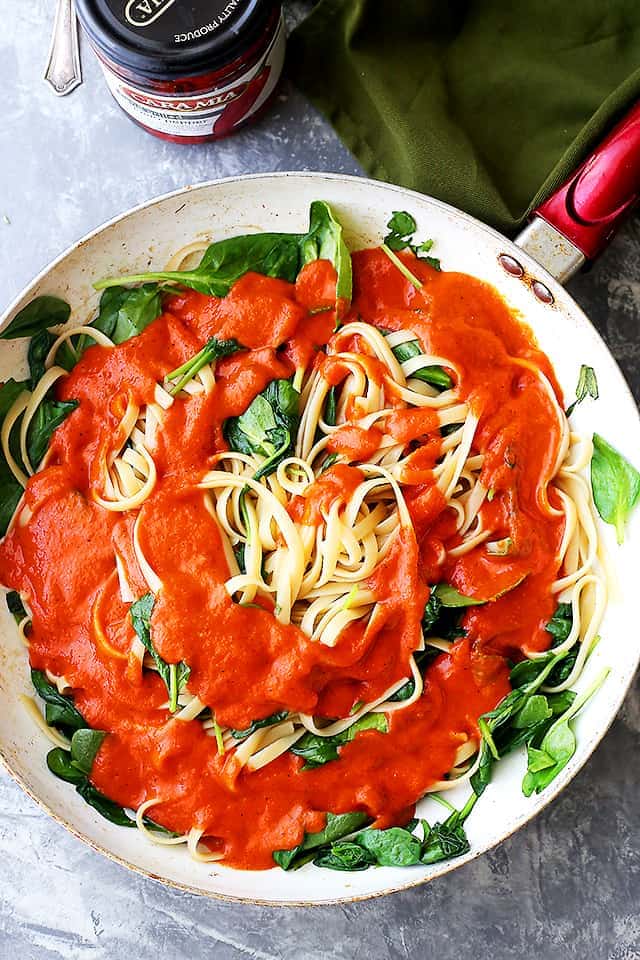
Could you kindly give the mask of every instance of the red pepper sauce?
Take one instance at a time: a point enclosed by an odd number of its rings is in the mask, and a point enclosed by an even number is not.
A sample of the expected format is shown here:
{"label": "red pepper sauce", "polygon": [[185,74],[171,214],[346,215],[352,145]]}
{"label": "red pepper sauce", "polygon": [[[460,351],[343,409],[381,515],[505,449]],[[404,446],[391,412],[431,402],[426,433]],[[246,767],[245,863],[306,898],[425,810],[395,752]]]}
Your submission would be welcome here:
{"label": "red pepper sauce", "polygon": [[[466,275],[438,273],[411,258],[411,268],[425,283],[416,291],[379,250],[354,254],[354,302],[351,315],[385,328],[413,330],[429,352],[448,358],[460,373],[459,392],[480,418],[473,451],[485,453],[484,477],[496,494],[483,508],[492,527],[513,540],[514,551],[505,557],[488,557],[482,545],[456,560],[447,559],[447,546],[458,542],[453,515],[427,475],[435,460],[429,451],[422,475],[405,492],[416,532],[403,529],[367,584],[379,602],[374,626],[352,623],[332,649],[310,641],[296,626],[277,623],[270,611],[234,605],[223,586],[229,574],[215,524],[196,485],[224,445],[223,419],[241,413],[271,379],[292,375],[296,361],[330,336],[326,314],[309,314],[309,305],[326,304],[327,267],[309,265],[297,286],[249,274],[220,302],[193,292],[167,299],[165,312],[138,337],[112,349],[92,346],[58,389],[60,399],[79,398],[80,405],[54,435],[49,466],[29,481],[25,500],[34,513],[24,527],[16,524],[0,546],[2,582],[26,595],[33,613],[29,653],[32,666],[65,675],[74,689],[75,703],[91,726],[108,731],[90,776],[96,787],[121,804],[134,808],[147,799],[160,798],[153,819],[178,832],[198,825],[231,865],[243,868],[270,868],[272,850],[293,847],[307,831],[321,829],[325,813],[364,810],[381,826],[406,822],[418,798],[450,769],[459,745],[477,734],[477,719],[509,691],[506,657],[546,646],[544,626],[555,608],[549,587],[557,574],[563,520],[545,510],[544,490],[560,439],[554,407],[537,380],[515,361],[532,360],[555,382],[548,361],[492,288]],[[341,749],[339,760],[302,772],[303,761],[288,752],[257,772],[238,771],[196,721],[184,722],[168,717],[166,687],[155,673],[134,670],[127,654],[134,634],[114,576],[114,551],[119,551],[137,597],[148,591],[130,546],[134,517],[104,511],[92,500],[96,482],[92,468],[99,451],[109,451],[126,396],[141,405],[152,401],[156,382],[187,359],[211,336],[233,337],[251,349],[218,362],[213,392],[178,401],[166,412],[154,455],[159,481],[140,511],[140,538],[145,556],[163,582],[152,615],[152,636],[159,653],[168,661],[185,660],[191,668],[189,690],[210,706],[221,724],[239,728],[280,708],[326,716],[346,716],[355,702],[371,700],[409,674],[409,658],[420,642],[420,623],[430,584],[446,578],[462,591],[493,600],[465,614],[466,635],[426,671],[424,695],[413,705],[389,715],[389,732],[365,731]],[[297,521],[312,524],[336,496],[346,500],[361,478],[358,468],[335,465],[290,510]],[[432,414],[395,414],[393,434],[403,441],[430,436],[437,426]],[[345,378],[338,361],[325,361],[333,383]]]}

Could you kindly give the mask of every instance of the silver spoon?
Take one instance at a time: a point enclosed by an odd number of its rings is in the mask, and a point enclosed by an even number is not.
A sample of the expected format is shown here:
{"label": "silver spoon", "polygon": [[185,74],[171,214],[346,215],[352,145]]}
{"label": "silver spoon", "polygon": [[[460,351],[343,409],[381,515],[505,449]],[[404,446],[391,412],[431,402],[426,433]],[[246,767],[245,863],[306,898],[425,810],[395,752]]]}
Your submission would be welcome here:
{"label": "silver spoon", "polygon": [[79,51],[77,22],[73,0],[58,0],[57,4],[53,34],[44,78],[51,86],[56,95],[63,96],[68,94],[82,83],[81,69]]}

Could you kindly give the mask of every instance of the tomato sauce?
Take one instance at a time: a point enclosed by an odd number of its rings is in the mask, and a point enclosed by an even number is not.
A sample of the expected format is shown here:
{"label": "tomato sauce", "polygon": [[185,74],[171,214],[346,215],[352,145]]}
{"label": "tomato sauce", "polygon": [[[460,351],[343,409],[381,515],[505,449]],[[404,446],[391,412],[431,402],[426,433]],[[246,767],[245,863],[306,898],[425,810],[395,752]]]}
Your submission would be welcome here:
{"label": "tomato sauce", "polygon": [[[330,275],[325,264],[308,265],[295,285],[249,273],[220,301],[192,291],[165,299],[165,312],[139,336],[113,349],[92,346],[58,388],[59,399],[78,398],[80,405],[54,434],[48,466],[30,480],[24,497],[33,514],[25,525],[16,524],[0,545],[0,579],[25,594],[33,613],[29,652],[32,667],[67,676],[79,710],[91,726],[108,732],[94,763],[91,780],[106,795],[129,808],[158,797],[152,818],[175,831],[197,826],[233,867],[272,867],[272,850],[291,847],[323,825],[326,812],[366,811],[379,827],[407,821],[418,798],[451,768],[458,746],[477,735],[477,719],[509,691],[507,660],[549,644],[544,626],[555,609],[550,587],[558,572],[563,519],[549,510],[546,487],[561,439],[553,403],[522,360],[541,367],[560,396],[549,362],[493,289],[470,276],[438,272],[403,254],[425,286],[417,291],[378,249],[354,254],[354,303],[346,320],[358,318],[388,330],[411,329],[430,353],[448,358],[459,374],[459,392],[480,419],[472,451],[484,454],[483,482],[494,491],[482,508],[488,525],[513,543],[507,556],[488,556],[483,544],[455,559],[446,549],[459,541],[452,513],[431,479],[437,421],[432,412],[394,412],[391,433],[402,443],[428,442],[416,450],[415,473],[404,490],[415,530],[402,529],[367,584],[379,603],[369,628],[352,622],[332,649],[313,642],[294,625],[281,625],[268,610],[234,604],[223,586],[229,575],[218,531],[197,484],[224,446],[222,423],[243,411],[271,379],[291,376],[299,362],[323,363],[333,384],[348,374],[339,360],[311,358],[330,336],[336,318],[326,308]],[[303,760],[288,752],[257,772],[237,771],[197,721],[182,722],[167,714],[167,690],[156,672],[133,670],[128,653],[134,633],[113,572],[117,551],[136,597],[148,591],[132,551],[133,516],[107,512],[94,503],[96,457],[114,448],[117,425],[128,398],[140,405],[152,402],[156,382],[188,359],[212,336],[234,337],[249,349],[218,362],[213,392],[177,400],[166,413],[153,455],[159,479],[139,513],[139,536],[145,556],[162,581],[151,622],[154,645],[168,662],[186,661],[191,669],[189,690],[210,706],[220,724],[239,728],[282,708],[327,717],[346,716],[357,702],[371,700],[409,674],[409,658],[419,645],[428,585],[444,580],[488,603],[468,609],[463,622],[467,634],[428,668],[423,696],[413,705],[389,714],[389,732],[365,731],[341,749],[339,760],[302,772]],[[346,501],[363,476],[356,466],[335,464],[289,510],[296,521],[313,525],[337,497]],[[332,437],[331,448],[364,459],[375,449],[376,432],[344,426]],[[375,359],[368,358],[371,376],[383,376]]]}

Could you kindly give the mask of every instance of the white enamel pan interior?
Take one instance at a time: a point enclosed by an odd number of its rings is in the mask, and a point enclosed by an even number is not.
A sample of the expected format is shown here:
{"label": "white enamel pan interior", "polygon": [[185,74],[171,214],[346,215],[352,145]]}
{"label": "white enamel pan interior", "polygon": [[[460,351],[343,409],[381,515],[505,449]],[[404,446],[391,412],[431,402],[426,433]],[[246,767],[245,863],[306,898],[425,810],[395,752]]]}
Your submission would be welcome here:
{"label": "white enamel pan interior", "polygon": [[[444,269],[464,271],[493,284],[530,327],[552,361],[566,396],[572,399],[581,362],[595,367],[600,388],[599,401],[581,404],[575,415],[575,429],[600,432],[632,461],[640,461],[640,425],[634,401],[617,366],[594,328],[569,296],[534,260],[494,231],[445,204],[404,189],[369,180],[322,174],[284,173],[235,178],[192,187],[152,201],[99,228],[59,257],[27,287],[0,321],[2,327],[25,304],[39,294],[56,294],[71,303],[74,324],[91,318],[98,299],[91,282],[102,277],[162,268],[176,250],[196,238],[217,239],[240,233],[267,230],[304,232],[310,203],[321,198],[332,204],[345,227],[351,250],[379,243],[392,210],[407,210],[417,218],[420,237],[433,237]],[[467,824],[471,851],[466,857],[430,867],[378,868],[351,874],[306,867],[294,873],[237,871],[220,865],[194,863],[183,848],[153,846],[137,831],[111,825],[83,802],[71,786],[50,775],[44,761],[49,745],[19,704],[18,693],[31,693],[26,653],[4,603],[0,603],[0,753],[9,771],[35,800],[74,834],[113,859],[148,876],[197,893],[229,899],[274,904],[317,904],[355,900],[407,888],[453,869],[503,840],[534,816],[562,790],[590,756],[618,711],[639,660],[640,642],[628,625],[634,621],[628,610],[637,598],[637,571],[640,567],[640,509],[631,521],[625,545],[617,547],[611,527],[600,526],[609,554],[612,598],[602,627],[602,639],[581,679],[581,689],[606,665],[612,669],[608,680],[577,720],[578,751],[561,775],[540,796],[527,799],[520,792],[525,758],[519,753],[500,762],[492,781]],[[0,340],[0,380],[24,374],[24,343]],[[524,280],[508,275],[497,260],[503,252],[517,257],[527,272]],[[553,293],[553,305],[541,303],[531,291],[531,279],[541,279]],[[419,812],[441,819],[442,812],[433,801],[424,801]],[[465,800],[466,789],[450,796],[454,802]]]}

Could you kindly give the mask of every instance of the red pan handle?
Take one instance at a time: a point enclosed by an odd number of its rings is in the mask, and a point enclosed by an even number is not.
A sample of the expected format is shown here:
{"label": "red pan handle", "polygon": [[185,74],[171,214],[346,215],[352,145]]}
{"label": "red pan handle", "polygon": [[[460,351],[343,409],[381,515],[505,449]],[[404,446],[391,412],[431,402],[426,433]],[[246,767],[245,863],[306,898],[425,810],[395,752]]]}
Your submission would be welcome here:
{"label": "red pan handle", "polygon": [[545,201],[533,213],[554,227],[581,251],[587,259],[593,259],[608,243],[624,218],[640,198],[640,102],[638,102],[576,171]]}

